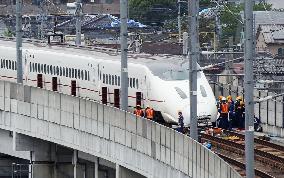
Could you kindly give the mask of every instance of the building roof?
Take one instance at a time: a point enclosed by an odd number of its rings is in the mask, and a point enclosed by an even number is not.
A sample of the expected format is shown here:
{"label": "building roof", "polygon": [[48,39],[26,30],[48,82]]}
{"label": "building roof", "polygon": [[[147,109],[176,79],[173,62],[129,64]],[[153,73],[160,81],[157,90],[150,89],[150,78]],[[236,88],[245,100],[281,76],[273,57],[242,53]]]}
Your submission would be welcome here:
{"label": "building roof", "polygon": [[267,44],[280,44],[284,43],[284,24],[280,25],[260,25],[258,29],[258,35],[262,34],[264,38],[264,42]]}
{"label": "building roof", "polygon": [[[255,11],[253,12],[255,21],[255,27],[257,28],[261,25],[275,25],[284,24],[284,12],[276,11]],[[242,12],[241,15],[242,19],[244,19],[244,12]]]}

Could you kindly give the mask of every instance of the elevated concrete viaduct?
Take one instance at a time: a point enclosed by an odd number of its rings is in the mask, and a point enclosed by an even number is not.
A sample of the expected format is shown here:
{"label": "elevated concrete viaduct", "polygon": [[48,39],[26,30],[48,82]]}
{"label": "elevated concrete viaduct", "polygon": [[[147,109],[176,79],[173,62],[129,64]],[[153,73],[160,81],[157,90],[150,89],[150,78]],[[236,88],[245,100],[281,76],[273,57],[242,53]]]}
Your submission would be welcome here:
{"label": "elevated concrete viaduct", "polygon": [[94,178],[103,177],[98,169],[103,166],[110,177],[123,178],[133,177],[138,178],[184,178],[188,177],[197,178],[238,178],[242,177],[225,162],[213,153],[188,137],[171,129],[142,118],[137,118],[133,114],[108,106],[81,98],[69,96],[63,94],[8,82],[0,81],[0,152],[31,161],[30,169],[34,178],[55,178],[60,177],[67,178]]}

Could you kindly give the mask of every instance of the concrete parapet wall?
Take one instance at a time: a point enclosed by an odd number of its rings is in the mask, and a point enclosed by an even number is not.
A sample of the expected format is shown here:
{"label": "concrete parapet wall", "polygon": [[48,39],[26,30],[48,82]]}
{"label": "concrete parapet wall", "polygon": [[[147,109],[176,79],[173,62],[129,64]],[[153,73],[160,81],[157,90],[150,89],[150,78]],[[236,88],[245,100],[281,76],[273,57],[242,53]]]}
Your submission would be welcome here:
{"label": "concrete parapet wall", "polygon": [[0,128],[12,131],[52,142],[78,150],[108,160],[149,178],[170,178],[174,177],[179,178],[188,177],[237,178],[242,177],[226,163],[212,152],[190,138],[173,130],[148,120],[142,118],[138,118],[134,115],[109,106],[104,105],[84,99],[44,90],[27,86],[23,87],[14,83],[0,81]]}

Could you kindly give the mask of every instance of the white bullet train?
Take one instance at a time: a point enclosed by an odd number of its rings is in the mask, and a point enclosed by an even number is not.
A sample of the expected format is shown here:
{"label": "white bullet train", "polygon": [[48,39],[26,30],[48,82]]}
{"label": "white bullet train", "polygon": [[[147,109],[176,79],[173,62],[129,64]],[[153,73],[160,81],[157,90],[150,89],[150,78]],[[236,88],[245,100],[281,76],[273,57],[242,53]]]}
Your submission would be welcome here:
{"label": "white bullet train", "polygon": [[[112,104],[114,100],[113,93],[114,89],[120,89],[120,55],[115,52],[99,52],[94,50],[83,48],[77,48],[62,46],[42,46],[30,43],[23,43],[23,61],[24,85],[37,86],[37,74],[42,74],[43,78],[43,89],[52,90],[52,77],[57,77],[58,81],[58,91],[63,93],[70,94],[71,80],[76,80],[77,90],[77,95],[99,101],[101,100],[102,87],[108,87],[108,102]],[[142,107],[148,105],[160,112],[166,122],[177,122],[177,111],[182,110],[185,120],[185,124],[190,124],[189,105],[189,80],[188,63],[184,63],[181,56],[152,55],[144,54],[130,54],[128,64],[129,86],[129,108],[134,108],[136,101],[136,92],[142,92]],[[198,105],[197,109],[200,120],[206,119],[215,122],[217,115],[217,110],[215,104],[215,98],[211,88],[203,72],[201,70],[198,74],[198,86],[197,95]],[[0,56],[1,60],[0,69],[0,76],[1,80],[16,82],[16,57],[15,42],[0,40]]]}

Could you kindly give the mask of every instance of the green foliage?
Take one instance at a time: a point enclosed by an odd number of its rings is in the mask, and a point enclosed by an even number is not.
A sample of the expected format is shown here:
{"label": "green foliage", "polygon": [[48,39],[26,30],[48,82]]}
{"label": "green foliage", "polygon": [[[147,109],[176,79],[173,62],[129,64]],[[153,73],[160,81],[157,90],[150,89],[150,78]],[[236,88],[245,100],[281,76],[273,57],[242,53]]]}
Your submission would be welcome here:
{"label": "green foliage", "polygon": [[7,37],[13,37],[14,36],[13,32],[6,28],[4,32],[4,36]]}
{"label": "green foliage", "polygon": [[[223,26],[223,39],[226,39],[231,36],[235,36],[236,34],[241,21],[242,21],[240,14],[241,11],[244,11],[244,4],[236,5],[231,4],[224,6],[223,12],[222,10],[221,12],[221,22]],[[264,3],[254,4],[254,11],[260,11],[271,10],[272,8],[272,4]]]}

